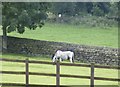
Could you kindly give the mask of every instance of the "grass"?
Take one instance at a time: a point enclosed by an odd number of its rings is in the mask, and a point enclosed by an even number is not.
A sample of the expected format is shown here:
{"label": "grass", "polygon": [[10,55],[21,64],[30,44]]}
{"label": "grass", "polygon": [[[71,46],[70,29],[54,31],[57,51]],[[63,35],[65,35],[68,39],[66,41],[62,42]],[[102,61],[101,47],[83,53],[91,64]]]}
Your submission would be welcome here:
{"label": "grass", "polygon": [[[77,75],[81,75],[90,76],[90,68],[81,67],[65,66],[61,66],[61,70],[60,73],[62,74]],[[30,83],[33,84],[50,85],[55,85],[55,77],[45,76],[35,76],[31,75],[30,78]],[[50,73],[54,73],[56,72],[55,69],[56,66],[54,65],[50,65],[34,64],[30,64],[30,71],[33,72],[37,72]],[[25,71],[25,64],[20,63],[6,62],[2,62],[2,70],[11,71]],[[90,83],[91,82],[87,79],[83,79],[67,78],[61,78],[61,83],[59,84],[64,85],[89,85]],[[111,78],[118,78],[118,70],[100,69],[95,69],[95,76]],[[19,83],[25,83],[25,76],[23,75],[12,75],[2,74],[2,82],[6,82]],[[16,59],[25,59],[28,57],[24,55],[12,54],[5,54],[1,57],[5,58]],[[97,80],[99,81],[95,81],[95,85],[118,85],[118,82],[110,81],[101,81]],[[51,59],[50,58],[40,57],[29,57],[30,60],[36,60],[51,61]]]}
{"label": "grass", "polygon": [[37,28],[36,30],[32,30],[26,29],[25,33],[21,34],[19,34],[15,32],[10,33],[7,35],[12,36],[14,36],[24,38],[28,38],[40,40],[55,41],[59,42],[63,42],[79,44],[85,45],[98,46],[104,46],[116,48],[118,47],[118,28],[116,27],[112,27],[109,29],[102,29],[98,27],[91,28],[86,26],[87,27],[80,26],[82,25],[77,26],[73,25],[61,24],[46,23],[41,29]]}
{"label": "grass", "polygon": [[[15,32],[10,33],[7,35],[12,36],[14,36],[24,38],[28,38],[40,40],[46,40],[51,41],[64,42],[71,43],[88,45],[97,46],[104,46],[116,48],[118,47],[118,29],[114,27],[111,27],[111,29],[92,28],[90,28],[81,26],[77,26],[62,24],[54,24],[46,23],[46,25],[40,29],[38,27],[37,29],[32,31],[28,29],[26,29],[25,33],[22,34],[22,35]],[[80,75],[90,76],[90,68],[64,66],[61,66],[61,70],[60,72],[61,74]],[[33,84],[51,85],[55,85],[55,77],[43,76],[32,76],[31,74],[30,79],[30,83]],[[53,73],[55,73],[55,66],[53,65],[48,65],[34,64],[30,64],[30,71],[33,72]],[[25,71],[25,65],[21,63],[4,62],[0,62],[1,66],[2,66],[1,70],[16,71]],[[97,77],[118,78],[118,70],[97,69],[95,69],[95,70],[95,76]],[[61,78],[61,84],[64,85],[89,85],[90,83],[91,82],[87,79],[83,79],[67,78]],[[12,75],[2,74],[2,81],[0,77],[0,81],[6,83],[4,82],[21,83],[25,83],[25,76],[23,75]],[[21,59],[25,59],[28,57],[24,55],[14,54],[5,54],[1,56],[4,58]],[[97,80],[99,81],[95,81],[95,85],[118,85],[118,82],[110,81],[101,81]],[[30,60],[36,60],[51,61],[50,58],[40,57],[29,57]],[[0,35],[2,35],[2,31],[0,28]]]}
{"label": "grass", "polygon": [[0,35],[3,35],[2,26],[0,24]]}

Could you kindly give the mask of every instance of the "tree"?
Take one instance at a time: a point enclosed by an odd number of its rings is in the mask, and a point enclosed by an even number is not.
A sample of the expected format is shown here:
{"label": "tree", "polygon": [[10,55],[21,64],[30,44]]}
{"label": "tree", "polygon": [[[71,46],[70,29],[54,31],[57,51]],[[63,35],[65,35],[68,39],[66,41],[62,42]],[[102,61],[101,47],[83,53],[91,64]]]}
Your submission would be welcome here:
{"label": "tree", "polygon": [[[0,14],[2,14],[2,3],[0,1]],[[2,25],[2,15],[0,15],[0,25]]]}
{"label": "tree", "polygon": [[87,11],[86,3],[88,2],[76,2],[75,9],[75,13],[79,15],[81,14],[85,14]]}
{"label": "tree", "polygon": [[103,16],[104,15],[104,11],[102,10],[98,7],[98,4],[94,4],[94,6],[92,10],[92,14],[96,16]]}
{"label": "tree", "polygon": [[112,2],[110,5],[110,11],[108,15],[108,16],[115,17],[120,17],[118,16],[119,14],[119,5],[118,4],[120,3],[116,2]]}
{"label": "tree", "polygon": [[2,5],[2,24],[3,34],[3,38],[6,44],[7,38],[7,33],[9,33],[13,31],[16,31],[21,34],[25,32],[25,29],[26,27],[33,30],[37,28],[38,27],[40,27],[41,28],[44,24],[45,19],[46,21],[47,15],[46,13],[49,8],[49,3],[45,3],[41,2],[42,3],[35,2],[37,3],[33,2],[23,2],[19,3],[15,2],[3,2]]}
{"label": "tree", "polygon": [[55,2],[53,3],[52,4],[52,9],[51,9],[54,14],[56,15],[60,14],[69,16],[73,16],[75,12],[74,13],[75,9],[75,3],[73,2],[61,2],[57,3],[59,2]]}
{"label": "tree", "polygon": [[44,25],[44,21],[47,17],[46,12],[48,8],[48,3],[27,3],[29,2],[25,3],[14,3],[16,2],[12,3],[14,2],[10,3],[5,3],[7,2],[3,3],[2,16],[2,22],[3,30],[5,30],[9,33],[13,31],[16,31],[21,34],[24,33],[25,29],[25,27],[30,28],[28,29],[32,29],[34,30],[38,25],[40,28]]}

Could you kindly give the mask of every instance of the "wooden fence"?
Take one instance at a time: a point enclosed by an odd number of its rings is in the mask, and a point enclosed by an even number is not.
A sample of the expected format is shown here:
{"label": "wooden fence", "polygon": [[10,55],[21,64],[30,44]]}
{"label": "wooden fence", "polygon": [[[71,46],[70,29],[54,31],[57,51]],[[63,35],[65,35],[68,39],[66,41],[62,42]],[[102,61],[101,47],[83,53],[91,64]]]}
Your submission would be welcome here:
{"label": "wooden fence", "polygon": [[[94,63],[91,63],[91,65],[83,64],[78,64],[62,63],[56,62],[56,63],[41,61],[27,60],[29,59],[23,60],[17,60],[2,58],[0,58],[0,61],[13,62],[25,63],[25,67],[26,71],[25,72],[17,71],[0,71],[0,73],[5,74],[18,74],[25,75],[26,77],[26,82],[25,84],[13,83],[0,83],[4,86],[20,86],[33,87],[37,87],[38,85],[38,87],[41,85],[29,84],[29,75],[37,75],[48,76],[52,76],[56,77],[56,87],[59,87],[60,85],[60,77],[75,78],[91,79],[90,80],[90,87],[94,87],[94,80],[98,80],[113,81],[120,81],[120,79],[116,78],[108,78],[98,77],[94,77],[94,69],[97,68],[111,69],[115,69],[120,70],[120,67],[106,66],[94,65]],[[87,76],[73,75],[64,74],[60,74],[60,66],[70,66],[83,67],[87,67],[91,68],[91,76]],[[41,73],[33,72],[29,72],[29,63],[39,64],[43,64],[56,65],[56,74],[48,73]]]}

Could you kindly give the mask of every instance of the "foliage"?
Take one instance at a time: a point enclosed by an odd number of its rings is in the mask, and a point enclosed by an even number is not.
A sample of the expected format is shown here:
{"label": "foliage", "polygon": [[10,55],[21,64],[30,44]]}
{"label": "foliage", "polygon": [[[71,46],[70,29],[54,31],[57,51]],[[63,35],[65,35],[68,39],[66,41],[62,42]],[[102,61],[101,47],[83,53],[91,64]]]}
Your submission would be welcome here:
{"label": "foliage", "polygon": [[[48,21],[53,22],[63,23],[79,25],[86,25],[92,27],[100,27],[105,29],[110,27],[113,26],[119,26],[117,25],[118,23],[118,3],[102,2],[68,2],[70,3],[66,2],[67,3],[59,2],[61,3],[55,2],[57,3],[52,3],[51,11],[50,11],[52,14],[51,18],[48,19]],[[62,16],[60,17],[58,17],[58,14],[62,14]]]}
{"label": "foliage", "polygon": [[[44,24],[46,19],[48,18],[49,14],[51,14],[49,20],[53,22],[63,23],[79,25],[83,25],[83,24],[91,27],[100,27],[104,28],[111,27],[111,25],[117,24],[118,18],[118,3],[116,2],[58,2],[23,2],[19,3],[15,2],[3,2],[2,5],[2,22],[3,36],[7,36],[6,31],[9,33],[13,31],[16,31],[21,34],[25,32],[25,29],[26,27],[31,30],[31,29],[34,30],[38,27],[40,27],[41,28]],[[58,14],[62,14],[62,15],[59,19]],[[112,20],[109,20],[110,19]]]}
{"label": "foliage", "polygon": [[79,25],[82,26],[80,25],[84,26],[95,27],[99,27],[104,29],[108,29],[113,26],[118,26],[118,22],[114,19],[109,19],[108,17],[94,16],[93,16],[89,14],[87,15],[77,15],[72,17],[64,16],[61,18],[63,19],[57,18],[57,20],[55,20],[55,17],[50,18],[48,21],[49,22],[57,23],[55,22],[65,24]]}
{"label": "foliage", "polygon": [[2,12],[2,3],[0,1],[0,25],[2,25],[2,14],[1,16]]}
{"label": "foliage", "polygon": [[2,21],[3,29],[6,29],[8,33],[12,32],[13,31],[17,31],[17,32],[22,34],[25,30],[25,26],[26,27],[30,29],[34,29],[33,30],[37,28],[35,27],[40,27],[40,28],[44,25],[44,21],[45,21],[47,17],[46,12],[47,11],[49,6],[48,3],[37,3],[33,2],[35,3],[27,2],[28,3],[23,2],[19,3],[15,2],[5,2],[1,4],[3,5],[2,8]]}
{"label": "foliage", "polygon": [[[33,30],[39,27],[41,28],[44,24],[44,23],[47,18],[47,13],[52,13],[53,16],[56,15],[54,20],[60,22],[77,22],[77,21],[74,20],[80,20],[79,17],[82,17],[86,15],[87,14],[94,16],[102,17],[106,17],[106,16],[110,18],[114,16],[114,18],[117,18],[118,10],[118,3],[110,2],[58,2],[60,3],[56,2],[23,2],[19,3],[15,2],[3,2],[2,5],[2,20],[3,30],[7,31],[8,33],[13,31],[17,31],[19,33],[23,33],[25,31],[25,27],[26,27]],[[58,14],[62,14],[62,17],[60,18],[58,18]],[[79,25],[79,22],[83,22],[82,21],[78,21],[78,23]],[[78,16],[78,19],[76,19],[77,17],[75,16]],[[91,17],[90,15],[89,17]],[[91,21],[93,21],[92,19]],[[95,25],[96,27],[96,24]]]}
{"label": "foliage", "polygon": [[93,13],[93,15],[99,16],[103,16],[104,14],[103,10],[102,10],[97,6],[95,6],[92,11]]}
{"label": "foliage", "polygon": [[75,11],[74,13],[75,9],[75,3],[67,2],[61,2],[57,3],[59,2],[54,2],[53,4],[52,2],[51,12],[55,14],[56,15],[60,14],[65,15],[71,16],[74,15]]}
{"label": "foliage", "polygon": [[59,3],[57,2],[53,3],[52,3],[51,12],[57,15],[60,13],[63,15],[72,16],[79,15],[80,14],[84,14],[82,13],[87,14],[89,14],[97,16],[103,16],[107,15],[107,14],[112,12],[113,10],[115,14],[117,10],[114,9],[117,9],[117,5],[118,7],[117,3],[103,2],[59,2]]}

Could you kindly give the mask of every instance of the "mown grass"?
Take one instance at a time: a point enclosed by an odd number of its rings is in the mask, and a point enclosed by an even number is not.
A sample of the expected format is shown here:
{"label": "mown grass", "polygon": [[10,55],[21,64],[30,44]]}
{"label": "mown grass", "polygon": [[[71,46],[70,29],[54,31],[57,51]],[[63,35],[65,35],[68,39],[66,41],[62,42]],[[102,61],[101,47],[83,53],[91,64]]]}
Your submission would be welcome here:
{"label": "mown grass", "polygon": [[46,23],[41,29],[37,28],[36,30],[32,30],[26,29],[25,33],[21,34],[19,34],[15,32],[10,33],[7,35],[12,36],[14,36],[24,38],[28,38],[40,40],[55,41],[59,42],[63,42],[79,44],[85,45],[100,46],[104,46],[116,48],[118,47],[118,28],[116,27],[112,27],[108,29],[104,29],[97,27],[87,27],[87,25],[85,26],[79,25],[77,26],[73,25],[61,24],[53,23],[55,24],[51,23]]}
{"label": "mown grass", "polygon": [[[65,66],[61,66],[61,68],[60,73],[62,74],[77,75],[90,76],[90,68],[81,67]],[[50,85],[55,85],[56,81],[55,82],[56,78],[55,77],[45,76],[35,76],[31,75],[30,78],[30,83],[33,84]],[[35,72],[52,73],[56,73],[55,67],[56,67],[55,65],[51,65],[37,64],[30,64],[30,72]],[[25,64],[21,63],[6,62],[0,62],[1,63],[2,63],[2,70],[11,71],[25,71]],[[61,78],[61,83],[59,84],[64,85],[88,85],[90,84],[90,80],[88,79],[83,79],[67,78]],[[95,76],[111,78],[118,78],[118,70],[106,69],[95,69]],[[2,81],[3,83],[7,82],[18,83],[25,83],[25,76],[23,75],[12,75],[2,74]],[[23,55],[9,54],[5,54],[1,57],[5,58],[16,59],[24,59],[28,58],[28,57]],[[95,85],[118,85],[118,82],[110,81],[101,81],[97,80],[99,81],[95,81]],[[30,57],[29,56],[29,60],[37,60],[50,61],[51,63],[51,59],[50,58],[40,57]],[[67,63],[69,62],[64,61]]]}

